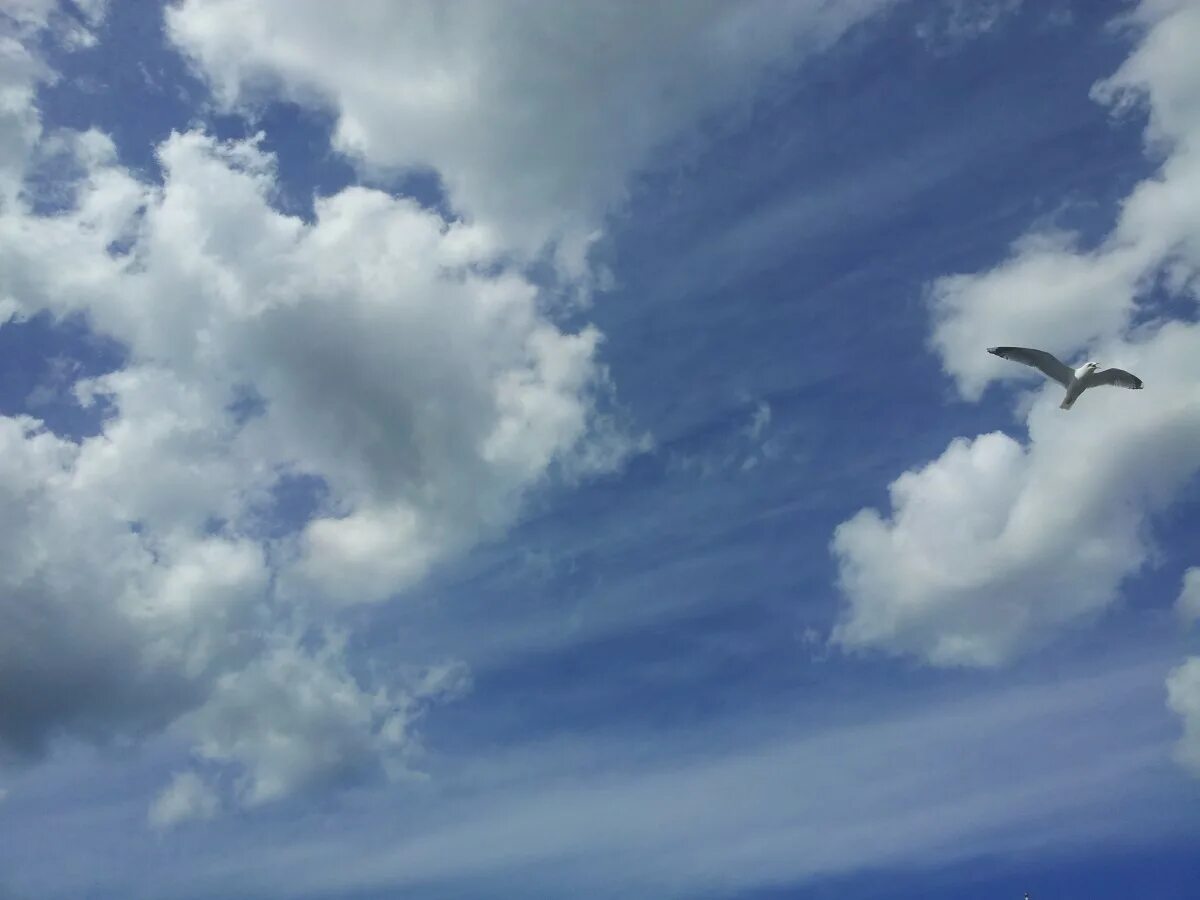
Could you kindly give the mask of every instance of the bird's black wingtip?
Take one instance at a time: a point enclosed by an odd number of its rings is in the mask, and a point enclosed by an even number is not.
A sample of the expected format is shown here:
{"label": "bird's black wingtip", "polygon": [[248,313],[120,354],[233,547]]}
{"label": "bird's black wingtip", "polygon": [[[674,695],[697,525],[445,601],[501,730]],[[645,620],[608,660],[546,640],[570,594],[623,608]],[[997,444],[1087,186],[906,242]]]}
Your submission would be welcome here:
{"label": "bird's black wingtip", "polygon": [[1001,348],[999,347],[990,347],[986,349],[988,353],[999,356]]}

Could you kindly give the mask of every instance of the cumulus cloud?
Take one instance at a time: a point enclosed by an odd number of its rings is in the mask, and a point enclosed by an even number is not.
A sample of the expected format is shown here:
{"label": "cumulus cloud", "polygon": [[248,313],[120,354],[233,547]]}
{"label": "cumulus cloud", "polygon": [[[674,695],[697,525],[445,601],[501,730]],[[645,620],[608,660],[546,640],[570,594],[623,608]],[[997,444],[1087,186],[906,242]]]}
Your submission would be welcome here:
{"label": "cumulus cloud", "polygon": [[[563,333],[542,315],[535,287],[517,273],[486,271],[495,260],[472,245],[468,226],[450,225],[411,202],[355,187],[320,202],[312,225],[279,214],[267,202],[274,185],[272,161],[251,142],[224,144],[193,131],[170,137],[159,150],[165,174],[162,188],[143,185],[106,160],[90,171],[71,215],[46,218],[17,214],[0,222],[5,292],[23,312],[86,313],[97,328],[127,344],[134,357],[127,369],[77,386],[83,400],[105,397],[121,414],[106,426],[106,443],[85,461],[97,477],[118,477],[130,453],[141,455],[138,472],[155,471],[154,487],[131,481],[121,493],[126,518],[168,528],[193,528],[211,517],[235,521],[247,498],[267,488],[282,470],[317,474],[332,488],[331,510],[303,533],[296,568],[382,566],[380,579],[363,576],[358,590],[338,588],[339,599],[376,599],[422,573],[430,562],[480,531],[507,523],[522,492],[587,439],[606,380],[596,361],[596,332]],[[261,402],[261,411],[243,423],[228,407],[247,385]],[[104,248],[121,239],[131,241],[128,251],[114,256]],[[44,260],[69,256],[79,261],[73,266],[47,266]],[[197,466],[206,469],[206,483],[194,479]]]}
{"label": "cumulus cloud", "polygon": [[121,498],[118,484],[89,472],[96,455],[108,451],[103,437],[79,446],[49,434],[33,419],[0,417],[0,442],[5,460],[0,475],[0,517],[5,535],[0,583],[0,747],[23,756],[38,754],[53,735],[64,730],[102,739],[115,732],[135,733],[160,726],[182,708],[198,701],[214,667],[236,663],[237,621],[265,587],[267,575],[260,547],[237,537],[134,530],[112,505]]}
{"label": "cumulus cloud", "polygon": [[1112,106],[1116,115],[1144,109],[1149,115],[1147,138],[1155,152],[1167,155],[1157,175],[1139,184],[1124,201],[1116,227],[1096,248],[1083,248],[1078,234],[1039,231],[1020,238],[1006,262],[984,273],[946,276],[931,285],[930,299],[934,322],[932,344],[964,397],[976,400],[991,382],[1005,378],[1029,377],[1016,368],[979,352],[981,347],[999,344],[1034,345],[1067,356],[1122,334],[1140,300],[1153,285],[1177,292],[1194,292],[1196,272],[1200,264],[1200,110],[1194,86],[1200,82],[1200,61],[1192,51],[1200,39],[1200,11],[1188,3],[1143,3],[1138,20],[1146,32],[1129,58],[1113,76],[1095,85],[1093,97]]}
{"label": "cumulus cloud", "polygon": [[[1139,7],[1140,41],[1119,72],[1096,87],[1095,96],[1119,106],[1142,103],[1149,112],[1148,140],[1165,158],[1160,170],[1126,197],[1114,231],[1095,249],[1082,248],[1076,235],[1034,233],[1019,241],[1009,259],[987,272],[941,278],[931,289],[934,347],[965,398],[977,398],[992,380],[1031,376],[983,352],[991,344],[1026,344],[1068,355],[1086,347],[1103,364],[1128,368],[1144,378],[1145,392],[1095,391],[1067,415],[1056,409],[1062,390],[1055,384],[1039,388],[1024,414],[1029,436],[1023,442],[999,433],[955,440],[941,457],[898,478],[891,486],[891,514],[866,509],[838,528],[833,541],[847,606],[833,637],[845,646],[908,654],[937,665],[995,665],[1050,637],[1056,629],[1094,616],[1117,600],[1122,580],[1148,561],[1152,546],[1147,523],[1200,468],[1193,450],[1200,439],[1200,326],[1155,315],[1151,288],[1194,297],[1200,276],[1200,61],[1192,51],[1200,37],[1200,10],[1190,3],[1152,2]],[[1148,321],[1133,327],[1135,312]]]}
{"label": "cumulus cloud", "polygon": [[[120,166],[111,139],[97,132],[44,132],[34,101],[37,80],[47,76],[26,40],[55,15],[44,3],[4,48],[0,123],[0,322],[42,314],[80,317],[126,350],[124,368],[70,385],[80,405],[103,404],[100,432],[76,440],[52,433],[31,416],[0,416],[0,697],[0,751],[28,760],[64,733],[100,740],[173,728],[211,765],[230,769],[235,801],[255,805],[304,788],[402,772],[419,745],[413,727],[426,708],[464,691],[470,679],[453,665],[405,676],[355,664],[331,624],[340,606],[390,598],[449,556],[512,522],[527,494],[559,472],[572,477],[618,465],[629,445],[603,407],[610,392],[595,329],[563,330],[546,315],[546,300],[485,226],[449,221],[411,201],[355,186],[318,201],[311,223],[279,213],[271,203],[278,189],[274,160],[255,139],[222,143],[201,130],[171,135],[158,148],[162,183],[146,182]],[[185,772],[155,802],[150,819],[162,825],[213,810],[211,791]],[[323,487],[316,515],[301,521],[274,521],[273,494],[284,480],[302,476]],[[52,156],[63,192],[56,215],[37,214],[21,181],[31,165]]]}
{"label": "cumulus cloud", "polygon": [[35,137],[40,125],[36,112],[30,109],[30,82],[54,81],[57,76],[51,69],[43,65],[25,45],[31,39],[43,39],[68,51],[94,45],[97,40],[96,31],[103,22],[107,9],[107,0],[76,0],[69,7],[58,0],[7,0],[0,10],[0,168],[16,159],[12,154],[14,148],[7,140],[12,121],[4,121],[13,116],[30,119],[19,130],[32,129]]}
{"label": "cumulus cloud", "polygon": [[221,675],[213,687],[210,701],[182,722],[183,730],[200,736],[197,753],[211,762],[240,762],[243,772],[237,786],[238,800],[253,807],[305,788],[360,779],[376,774],[398,776],[406,770],[413,748],[412,725],[431,701],[453,697],[467,684],[462,666],[433,668],[407,690],[397,690],[385,684],[368,691],[349,672],[342,646],[329,642],[315,657],[293,642],[284,642],[259,655],[248,667]]}
{"label": "cumulus cloud", "polygon": [[[0,39],[0,324],[41,314],[79,317],[126,351],[119,371],[62,385],[56,394],[101,411],[99,433],[68,440],[29,415],[0,417],[0,557],[0,749],[33,758],[60,734],[103,739],[170,729],[187,740],[213,781],[181,771],[154,803],[149,818],[159,826],[214,813],[226,800],[253,806],[307,788],[402,772],[420,747],[415,727],[425,710],[468,689],[470,675],[454,664],[391,670],[351,656],[335,624],[344,605],[385,601],[470,544],[504,530],[540,484],[615,468],[634,447],[609,412],[612,390],[599,358],[602,336],[593,328],[564,329],[547,313],[554,303],[526,272],[529,261],[550,258],[567,287],[590,284],[589,248],[635,172],[663,145],[747,97],[763,81],[889,2],[643,5],[486,4],[362,4],[350,18],[323,3],[182,2],[166,7],[167,32],[212,86],[218,105],[250,114],[274,97],[328,108],[336,117],[335,143],[371,173],[426,168],[444,185],[454,217],[360,185],[317,199],[311,222],[283,214],[272,204],[281,184],[261,138],[221,142],[200,128],[170,135],[157,148],[162,181],[153,183],[125,169],[106,134],[57,130],[43,122],[35,103],[37,87],[55,77],[33,49],[49,33],[67,48],[94,41],[106,4],[23,0],[7,7]],[[275,511],[276,494],[292,480],[316,485],[313,515],[292,522]],[[53,186],[55,215],[41,215],[30,174]]]}
{"label": "cumulus cloud", "polygon": [[[33,97],[39,83],[50,77],[49,70],[25,46],[21,39],[23,31],[44,25],[44,18],[35,21],[31,11],[26,18],[21,16],[22,9],[14,10],[11,26],[4,28],[5,19],[0,18],[0,210],[12,204],[21,187],[28,158],[41,132],[40,116],[33,105]],[[6,317],[4,307],[0,305],[0,319]]]}
{"label": "cumulus cloud", "polygon": [[1032,380],[1032,376],[1011,365],[982,353],[980,349],[995,345],[1036,346],[1067,358],[1090,344],[1119,333],[1134,308],[1134,293],[1146,270],[1147,258],[1135,248],[1118,248],[1095,254],[1078,251],[1075,236],[1062,234],[1032,234],[1019,240],[1012,257],[995,269],[981,275],[946,276],[931,286],[931,300],[936,321],[933,343],[966,399],[977,400],[990,382],[1003,378]]}
{"label": "cumulus cloud", "polygon": [[1173,322],[1142,342],[1114,346],[1102,357],[1125,363],[1145,377],[1148,390],[1090,395],[1067,415],[1057,408],[1061,392],[1057,385],[1041,391],[1028,417],[1028,441],[1022,442],[999,432],[953,442],[939,458],[897,479],[891,486],[891,516],[866,509],[837,529],[833,545],[841,567],[841,581],[849,606],[835,637],[847,646],[882,646],[944,665],[995,665],[1043,638],[1055,628],[1098,613],[1116,600],[1122,579],[1147,561],[1151,548],[1146,517],[1171,502],[1176,488],[1200,469],[1194,450],[1200,440],[1200,415],[1196,386],[1200,381],[1200,327]]}
{"label": "cumulus cloud", "polygon": [[[485,272],[492,262],[463,226],[450,226],[410,202],[355,188],[320,202],[313,225],[279,215],[267,202],[275,181],[271,161],[253,142],[222,144],[198,132],[170,137],[159,150],[165,175],[162,187],[142,184],[116,166],[99,137],[79,140],[93,150],[72,211],[48,218],[15,208],[0,219],[3,294],[19,312],[79,313],[130,349],[131,363],[119,371],[75,385],[81,403],[104,398],[114,412],[97,435],[76,444],[46,433],[34,419],[3,419],[6,535],[5,614],[3,737],[32,751],[57,727],[157,709],[161,721],[200,703],[188,721],[212,757],[239,760],[254,772],[249,799],[273,796],[378,747],[379,734],[402,744],[398,720],[378,720],[379,697],[354,683],[335,654],[255,646],[263,596],[307,607],[384,599],[421,576],[431,564],[512,520],[526,491],[587,442],[603,380],[595,332],[563,333],[540,314],[535,289],[518,274]],[[282,473],[319,477],[329,488],[328,508],[276,548],[273,576],[251,525]],[[244,693],[261,691],[263,736],[225,736],[250,698]],[[261,411],[243,422],[230,405],[245,385],[261,399]],[[259,744],[285,745],[279,733],[315,750],[260,756]],[[295,708],[305,671],[307,701],[326,694],[327,702]],[[106,249],[119,240],[129,247],[117,255]]]}
{"label": "cumulus cloud", "polygon": [[225,0],[202,2],[187,0],[168,10],[168,33],[212,84],[216,96],[229,107],[245,107],[275,96],[327,107],[337,115],[335,145],[375,169],[435,168],[453,205],[516,253],[539,253],[551,242],[560,267],[578,277],[586,268],[587,249],[605,214],[621,199],[628,179],[658,147],[707,116],[746,98],[767,74],[828,43],[889,0],[855,0],[833,4],[793,0],[755,0],[736,4],[707,0],[683,4],[646,4],[630,0],[597,4],[564,4],[531,0],[499,6],[489,2],[392,4],[378,1],[358,5],[354,18],[323,2]]}

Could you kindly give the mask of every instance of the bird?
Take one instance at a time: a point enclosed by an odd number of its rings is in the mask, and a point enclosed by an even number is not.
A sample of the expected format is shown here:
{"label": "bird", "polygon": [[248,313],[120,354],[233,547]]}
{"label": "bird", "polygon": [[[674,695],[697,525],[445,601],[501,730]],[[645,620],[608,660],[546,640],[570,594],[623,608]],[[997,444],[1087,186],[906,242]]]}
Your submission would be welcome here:
{"label": "bird", "polygon": [[1099,369],[1098,363],[1090,361],[1074,370],[1046,351],[1021,347],[1002,346],[988,348],[988,352],[1001,358],[1030,366],[1037,369],[1066,388],[1066,393],[1059,409],[1069,410],[1084,391],[1092,387],[1110,385],[1135,390],[1143,390],[1143,383],[1141,379],[1124,370],[1116,368]]}

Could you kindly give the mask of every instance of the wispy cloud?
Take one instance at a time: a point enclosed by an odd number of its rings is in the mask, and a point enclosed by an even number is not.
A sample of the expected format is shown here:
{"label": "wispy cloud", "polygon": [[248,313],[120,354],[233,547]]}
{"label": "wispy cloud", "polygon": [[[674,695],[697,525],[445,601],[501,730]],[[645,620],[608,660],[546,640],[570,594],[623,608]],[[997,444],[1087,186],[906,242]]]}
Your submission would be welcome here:
{"label": "wispy cloud", "polygon": [[148,815],[150,823],[156,828],[165,829],[189,820],[212,818],[219,809],[220,801],[218,796],[195,772],[185,771],[176,774],[172,780],[160,793],[151,806]]}
{"label": "wispy cloud", "polygon": [[992,30],[1003,18],[1020,10],[1024,0],[940,0],[932,5],[932,12],[914,28],[917,36],[932,48],[943,49],[978,37]]}
{"label": "wispy cloud", "polygon": [[[338,116],[335,143],[370,167],[434,166],[444,181],[454,208],[464,210],[515,252],[535,255],[551,242],[554,262],[575,278],[586,274],[588,250],[609,211],[623,199],[629,178],[653,150],[701,121],[747,99],[768,74],[792,67],[802,55],[828,46],[853,25],[890,5],[890,0],[864,0],[835,4],[750,1],[733,6],[702,0],[680,6],[647,6],[625,0],[599,5],[519,4],[503,11],[484,2],[446,8],[422,3],[403,9],[378,6],[352,26],[324,5],[222,0],[218,3],[181,2],[167,14],[168,34],[208,77],[217,98],[233,108],[260,102],[263,85],[288,98],[331,105]],[[361,60],[371,59],[372,78],[354,74]]]}
{"label": "wispy cloud", "polygon": [[[861,869],[942,864],[975,856],[1072,846],[1075,842],[1144,840],[1186,826],[1157,808],[1173,786],[1163,767],[1170,741],[1149,699],[1160,691],[1163,665],[1142,663],[1101,674],[1078,674],[1055,685],[1016,687],[839,725],[794,730],[780,722],[781,709],[735,722],[709,723],[703,733],[659,732],[651,745],[623,744],[604,739],[508,748],[501,756],[451,762],[437,794],[408,804],[407,822],[385,821],[388,798],[360,807],[360,818],[335,837],[297,834],[288,845],[257,855],[252,866],[221,859],[220,850],[199,851],[191,878],[200,890],[232,885],[282,896],[334,896],[350,891],[404,890],[414,896],[480,889],[480,885],[522,884],[526,895],[551,895],[570,886],[594,896],[646,896],[668,891],[692,896],[815,879]],[[1082,763],[1075,749],[1082,744],[1093,750]],[[754,742],[738,744],[738,734],[754,735]]]}

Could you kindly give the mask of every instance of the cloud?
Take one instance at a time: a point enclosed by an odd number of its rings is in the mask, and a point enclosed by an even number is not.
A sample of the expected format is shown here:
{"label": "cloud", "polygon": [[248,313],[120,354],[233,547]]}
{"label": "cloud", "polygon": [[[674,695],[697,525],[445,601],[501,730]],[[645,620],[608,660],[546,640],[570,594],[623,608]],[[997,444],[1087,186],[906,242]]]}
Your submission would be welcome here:
{"label": "cloud", "polygon": [[[563,276],[581,285],[591,278],[586,249],[651,152],[753,92],[762,82],[885,4],[882,0],[837,5],[706,4],[647,12],[639,3],[587,9],[533,3],[513,8],[367,5],[351,20],[320,4],[177,3],[166,11],[169,34],[208,78],[220,103],[244,111],[273,95],[326,106],[337,115],[336,143],[370,171],[427,168],[437,172],[458,219],[361,185],[316,200],[311,222],[282,214],[272,203],[281,185],[261,137],[221,142],[201,129],[172,134],[157,147],[162,182],[149,182],[125,169],[107,135],[45,128],[35,103],[37,85],[56,77],[31,49],[49,29],[98,26],[105,7],[25,3],[0,49],[0,319],[77,316],[125,350],[122,369],[82,381],[70,372],[57,397],[104,410],[99,433],[68,441],[29,416],[1,418],[0,521],[10,535],[0,586],[0,745],[10,755],[35,759],[60,734],[100,740],[172,729],[206,765],[224,772],[205,792],[232,785],[232,801],[253,806],[296,791],[402,772],[418,748],[415,725],[428,707],[465,691],[470,679],[453,666],[435,678],[351,660],[336,622],[344,606],[385,601],[414,584],[434,566],[512,524],[529,494],[547,482],[615,469],[634,447],[612,415],[613,391],[598,355],[603,336],[588,325],[568,332],[546,312],[553,304],[522,267],[549,253]],[[210,808],[192,773],[184,772],[159,796],[150,817],[163,824]],[[311,517],[276,522],[275,494],[289,478],[320,486]],[[31,173],[54,190],[55,215],[38,214]]]}
{"label": "cloud", "polygon": [[[0,439],[5,463],[0,474],[0,517],[7,537],[3,545],[4,571],[0,578],[0,618],[4,622],[0,671],[0,746],[22,755],[40,753],[49,737],[61,728],[100,737],[115,730],[146,728],[162,718],[162,704],[187,703],[187,686],[180,681],[162,677],[143,655],[162,621],[136,615],[140,585],[136,576],[145,572],[150,554],[128,527],[94,528],[108,498],[75,483],[73,476],[80,452],[78,447],[43,431],[33,419],[1,418]],[[183,546],[166,551],[164,562],[191,549]]]}
{"label": "cloud", "polygon": [[[162,182],[150,183],[122,167],[112,140],[102,133],[44,129],[35,101],[37,85],[55,77],[31,49],[48,29],[98,26],[105,4],[26,3],[0,48],[0,319],[77,316],[126,351],[120,370],[65,385],[59,394],[104,410],[99,433],[68,441],[29,416],[0,418],[8,466],[0,471],[0,519],[14,538],[0,596],[0,628],[12,646],[0,662],[0,745],[21,758],[35,758],[60,734],[102,740],[171,728],[209,765],[228,771],[234,801],[253,806],[298,790],[401,772],[418,746],[414,725],[429,705],[451,699],[470,684],[466,675],[402,675],[349,656],[336,622],[344,606],[384,601],[411,586],[440,562],[509,526],[540,485],[616,468],[634,447],[609,411],[614,403],[595,328],[564,329],[547,312],[553,301],[525,272],[525,263],[549,254],[566,280],[588,283],[587,247],[650,153],[714,112],[747,98],[767,74],[832,41],[884,1],[858,0],[836,7],[707,4],[650,13],[640,3],[593,9],[533,4],[513,8],[367,5],[351,20],[320,4],[177,3],[166,10],[168,32],[209,80],[219,102],[244,112],[275,95],[328,107],[337,115],[336,143],[371,172],[427,167],[439,176],[457,218],[360,185],[317,199],[311,222],[282,214],[272,203],[281,186],[261,138],[220,142],[200,128],[171,135],[157,147]],[[208,807],[186,772],[158,800],[151,815],[164,822]],[[279,521],[275,493],[290,479],[319,486],[311,517]],[[56,215],[40,215],[29,173],[53,187]]]}
{"label": "cloud", "polygon": [[937,52],[948,52],[995,29],[1005,18],[1018,12],[1024,0],[942,0],[941,4],[916,26],[915,33],[926,46]]}
{"label": "cloud", "polygon": [[[303,472],[323,479],[331,496],[327,512],[295,527],[276,574],[288,603],[341,603],[384,599],[417,579],[435,562],[511,521],[525,492],[587,441],[597,391],[604,389],[593,332],[563,334],[539,314],[535,289],[516,274],[487,275],[472,236],[407,202],[355,188],[321,202],[311,227],[279,215],[266,202],[274,183],[271,161],[251,143],[221,144],[199,133],[173,136],[159,150],[166,176],[162,188],[139,184],[102,154],[79,187],[76,209],[49,219],[14,210],[0,220],[5,292],[24,312],[85,313],[97,328],[128,346],[133,362],[118,372],[75,385],[82,402],[105,397],[115,412],[100,434],[76,445],[41,431],[33,420],[4,420],[12,500],[3,508],[32,546],[10,542],[9,597],[36,591],[50,610],[6,662],[5,690],[31,698],[30,708],[4,704],[15,717],[3,733],[30,746],[71,716],[33,698],[50,696],[95,711],[82,692],[23,685],[53,648],[78,667],[77,682],[102,691],[99,669],[126,687],[108,689],[113,709],[144,710],[147,704],[126,695],[142,649],[185,681],[161,713],[168,717],[207,697],[207,714],[192,717],[200,732],[226,721],[219,708],[245,699],[222,688],[224,675],[268,691],[277,665],[312,664],[313,691],[347,692],[362,708],[331,720],[353,744],[372,706],[328,657],[276,651],[252,664],[242,657],[240,630],[272,578],[249,526],[281,472]],[[240,423],[229,406],[242,384],[262,399],[262,413]],[[318,733],[282,699],[276,709],[304,741]],[[275,759],[281,784],[307,781],[306,763]],[[262,768],[261,758],[218,743],[217,755]],[[29,598],[4,605],[12,635]],[[105,248],[122,237],[132,241],[128,252],[115,258]],[[46,543],[47,534],[78,533],[71,544]],[[111,636],[80,653],[88,634]],[[220,537],[203,537],[213,521],[224,523]],[[252,798],[276,792],[259,785]]]}
{"label": "cloud", "polygon": [[415,691],[404,691],[382,685],[366,691],[348,670],[344,647],[328,642],[315,657],[296,644],[281,642],[238,671],[224,673],[215,681],[208,703],[182,720],[182,731],[198,736],[197,754],[216,763],[238,762],[243,771],[235,792],[243,805],[256,806],[305,789],[340,784],[377,775],[399,776],[405,772],[413,749],[411,727],[430,695]]}
{"label": "cloud", "polygon": [[965,399],[977,399],[992,381],[1025,377],[1020,370],[979,352],[981,347],[1002,344],[1033,345],[1068,356],[1090,346],[1120,336],[1146,293],[1157,286],[1182,295],[1194,291],[1200,256],[1200,118],[1192,87],[1200,78],[1200,62],[1191,50],[1200,38],[1200,10],[1180,3],[1144,3],[1139,9],[1144,36],[1119,71],[1093,88],[1093,96],[1120,114],[1145,107],[1150,117],[1146,137],[1155,151],[1167,157],[1155,176],[1140,183],[1123,202],[1115,228],[1096,248],[1086,249],[1077,234],[1037,231],[1020,238],[1007,261],[985,273],[947,276],[931,285],[930,302],[934,320],[932,343]]}
{"label": "cloud", "polygon": [[[20,189],[29,155],[41,132],[40,117],[33,105],[33,97],[38,84],[50,77],[49,70],[21,43],[19,30],[15,35],[0,27],[0,210],[11,205]],[[0,297],[0,320],[6,317],[6,310]]]}
{"label": "cloud", "polygon": [[[1141,40],[1120,70],[1093,92],[1110,103],[1146,102],[1150,113],[1149,138],[1167,155],[1158,175],[1138,185],[1124,202],[1114,231],[1094,250],[1082,249],[1076,236],[1033,233],[1018,242],[1010,259],[988,272],[940,279],[930,292],[934,323],[932,343],[965,398],[977,398],[992,380],[1030,375],[983,352],[989,344],[1027,344],[1066,354],[1086,346],[1102,363],[1132,369],[1145,379],[1146,391],[1090,393],[1069,415],[1058,410],[1060,386],[1040,386],[1024,414],[1029,437],[1023,442],[999,433],[955,440],[939,458],[900,477],[891,485],[891,516],[866,509],[838,528],[832,541],[847,604],[833,638],[844,646],[911,655],[936,665],[996,666],[1068,625],[1094,617],[1118,599],[1121,582],[1150,558],[1149,518],[1196,476],[1200,418],[1196,384],[1200,384],[1200,326],[1155,315],[1151,288],[1193,297],[1200,280],[1200,108],[1195,101],[1200,65],[1191,49],[1200,37],[1200,10],[1185,4],[1157,3],[1140,7]],[[1135,312],[1148,321],[1134,328]]]}
{"label": "cloud", "polygon": [[947,276],[932,284],[930,298],[936,324],[932,340],[948,372],[956,378],[963,398],[977,400],[989,382],[1005,378],[1033,381],[1030,375],[981,352],[981,348],[998,345],[1035,346],[1066,357],[1080,348],[1118,334],[1133,312],[1135,292],[1146,270],[1147,258],[1136,248],[1116,248],[1096,255],[1079,252],[1073,235],[1037,234],[1022,238],[1008,261],[984,274]]}
{"label": "cloud", "polygon": [[1188,568],[1185,574],[1182,589],[1176,603],[1176,608],[1179,614],[1187,623],[1192,624],[1200,621],[1200,567]]}
{"label": "cloud", "polygon": [[[91,169],[73,214],[51,218],[15,214],[0,222],[8,295],[21,300],[21,312],[86,313],[97,328],[128,345],[134,361],[127,369],[76,386],[83,401],[106,397],[121,414],[106,426],[106,441],[85,459],[99,477],[120,477],[128,454],[141,454],[140,472],[154,469],[157,479],[124,485],[125,517],[159,527],[194,527],[213,516],[230,521],[284,469],[316,474],[332,488],[331,511],[303,532],[296,569],[383,567],[379,579],[363,576],[360,590],[336,588],[341,600],[385,597],[450,549],[510,520],[522,493],[585,443],[607,384],[596,359],[597,332],[564,333],[540,313],[536,288],[518,274],[484,272],[494,262],[468,226],[449,225],[410,202],[355,187],[320,202],[312,226],[279,214],[267,202],[274,183],[272,161],[251,142],[223,144],[194,131],[169,138],[159,150],[166,178],[161,189],[142,185],[108,161]],[[240,423],[228,408],[238,390],[249,386],[261,402],[261,412]],[[105,248],[119,239],[132,241],[127,252],[114,257]],[[55,269],[44,261],[70,255],[77,265]],[[207,468],[209,484],[194,479],[196,466]]]}
{"label": "cloud", "polygon": [[1143,374],[1148,388],[1141,393],[1109,391],[1088,396],[1067,415],[1057,408],[1062,390],[1056,384],[1040,391],[1028,416],[1029,441],[1023,443],[1000,432],[954,441],[938,459],[899,477],[890,487],[892,514],[887,518],[866,509],[836,529],[833,545],[848,606],[834,638],[847,647],[879,647],[916,656],[938,665],[994,665],[1005,661],[1067,624],[1094,616],[1117,600],[1122,580],[1146,562],[1151,551],[1147,516],[1171,503],[1176,489],[1200,471],[1193,449],[1200,440],[1200,416],[1195,385],[1200,382],[1200,326],[1176,323],[1162,327],[1144,342],[1116,345],[1101,357]]}
{"label": "cloud", "polygon": [[[120,166],[112,140],[98,132],[43,131],[33,100],[41,63],[22,46],[3,73],[11,102],[0,117],[0,191],[0,317],[77,316],[125,349],[124,368],[70,385],[70,397],[106,410],[99,433],[69,441],[30,416],[0,416],[0,557],[0,749],[17,758],[34,759],[60,734],[103,740],[173,728],[206,760],[233,773],[234,799],[252,805],[311,787],[402,771],[418,743],[412,728],[426,708],[462,692],[466,676],[401,676],[350,658],[334,622],[344,605],[387,600],[455,553],[511,524],[529,493],[555,477],[572,478],[618,466],[631,446],[610,414],[611,388],[597,354],[601,336],[591,327],[566,332],[546,315],[547,298],[517,269],[486,227],[457,222],[382,192],[354,186],[318,201],[312,222],[283,215],[271,203],[278,190],[274,159],[254,139],[224,143],[199,130],[169,136],[158,148],[162,183],[147,183]],[[282,521],[272,505],[281,482],[301,476],[323,487],[312,518]],[[20,182],[30,166],[50,160],[63,196],[54,216],[36,213]],[[192,780],[176,781],[153,808],[161,819],[199,805]]]}
{"label": "cloud", "polygon": [[1169,675],[1166,682],[1168,706],[1182,720],[1184,733],[1177,746],[1175,758],[1184,766],[1200,777],[1200,657],[1191,657]]}
{"label": "cloud", "polygon": [[185,771],[176,774],[170,783],[156,798],[149,811],[149,821],[155,828],[166,829],[188,820],[213,818],[219,808],[219,797],[193,772]]}
{"label": "cloud", "polygon": [[[1168,706],[1182,721],[1184,732],[1176,748],[1176,757],[1181,764],[1200,778],[1200,657],[1191,657],[1171,673],[1166,680]],[[1176,603],[1176,609],[1183,620],[1189,625],[1195,625],[1200,619],[1200,568],[1194,567],[1186,570],[1181,591]]]}
{"label": "cloud", "polygon": [[[228,886],[280,896],[345,896],[361,892],[472,895],[520,883],[522,895],[700,896],[785,887],[870,869],[943,866],[980,857],[1072,846],[1126,845],[1133,836],[1155,839],[1191,834],[1186,812],[1164,815],[1180,785],[1160,765],[1170,743],[1154,701],[1165,670],[1160,662],[1108,660],[1103,672],[1062,671],[1050,682],[975,693],[952,702],[917,703],[900,688],[884,714],[875,702],[839,712],[838,722],[796,724],[794,710],[754,708],[689,729],[655,729],[647,736],[576,736],[509,744],[489,754],[444,760],[442,790],[428,798],[410,796],[405,816],[396,816],[396,793],[363,795],[332,834],[323,820],[302,821],[252,859],[235,852],[240,832],[220,836],[188,856],[188,889],[219,893]],[[157,896],[172,896],[171,890],[150,884]],[[1080,758],[1080,745],[1095,751]]]}
{"label": "cloud", "polygon": [[770,404],[763,400],[759,400],[750,421],[745,430],[746,437],[752,442],[758,442],[770,424],[772,417],[772,412]]}
{"label": "cloud", "polygon": [[707,1],[649,6],[628,0],[598,5],[521,2],[498,7],[488,2],[391,4],[377,1],[360,6],[352,19],[321,2],[186,1],[167,10],[167,34],[195,63],[226,107],[244,108],[277,96],[330,109],[337,115],[335,146],[361,160],[368,169],[435,169],[453,206],[517,254],[538,254],[551,243],[560,268],[576,277],[585,273],[588,247],[607,213],[622,200],[630,175],[646,164],[651,153],[710,116],[748,99],[766,76],[795,65],[804,53],[827,46],[855,23],[888,4],[886,0],[863,0],[834,4],[765,0],[733,4]]}

